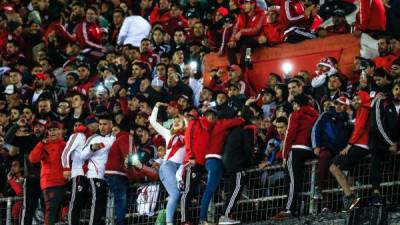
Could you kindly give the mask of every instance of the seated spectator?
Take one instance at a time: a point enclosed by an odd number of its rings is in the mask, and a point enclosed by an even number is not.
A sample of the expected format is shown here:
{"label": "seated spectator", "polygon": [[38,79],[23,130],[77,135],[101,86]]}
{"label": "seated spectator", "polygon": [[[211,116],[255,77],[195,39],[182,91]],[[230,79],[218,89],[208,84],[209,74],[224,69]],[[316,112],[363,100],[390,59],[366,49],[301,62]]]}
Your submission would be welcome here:
{"label": "seated spectator", "polygon": [[400,58],[397,59],[392,63],[390,71],[390,80],[393,81],[399,78],[400,78]]}
{"label": "seated spectator", "polygon": [[355,118],[356,120],[353,131],[346,147],[342,149],[338,155],[333,159],[333,163],[329,169],[332,174],[343,189],[344,194],[343,198],[343,202],[344,210],[348,211],[352,209],[358,205],[360,198],[356,196],[351,188],[349,183],[343,173],[343,170],[350,170],[361,160],[367,155],[369,154],[368,140],[369,136],[369,125],[368,127],[370,108],[370,97],[368,93],[364,91],[359,91],[357,95],[353,97],[352,103],[352,107],[356,110],[356,114]]}
{"label": "seated spectator", "polygon": [[313,3],[309,1],[291,0],[281,1],[281,8],[280,18],[286,29],[284,33],[285,37],[285,42],[292,43],[297,43],[308,39],[312,39],[316,37],[315,33],[317,28],[319,27],[322,21],[318,14],[318,5]]}
{"label": "seated spectator", "polygon": [[263,31],[259,37],[258,41],[260,45],[272,46],[283,42],[283,35],[284,27],[282,23],[280,22],[279,17],[279,7],[271,6],[272,7],[268,7],[267,15],[263,25]]}
{"label": "seated spectator", "polygon": [[158,23],[165,24],[171,17],[170,9],[171,5],[171,4],[170,0],[160,0],[158,4],[154,7],[149,17],[149,20],[152,25],[156,23]]}
{"label": "seated spectator", "polygon": [[178,3],[174,3],[171,5],[170,14],[171,15],[169,19],[163,23],[163,27],[166,32],[167,33],[171,36],[173,36],[175,31],[178,29],[181,29],[186,31],[187,28],[188,30],[188,22],[184,16],[183,18],[183,11],[182,6]]}
{"label": "seated spectator", "polygon": [[328,110],[321,114],[312,129],[311,136],[312,147],[315,155],[319,158],[317,170],[317,184],[313,192],[313,199],[322,199],[322,195],[320,191],[326,187],[327,178],[329,174],[329,168],[331,161],[346,145],[351,133],[351,128],[347,111],[351,104],[350,100],[347,97],[343,96],[334,100],[334,107],[330,107]]}
{"label": "seated spectator", "polygon": [[341,34],[350,33],[350,26],[347,21],[346,19],[346,15],[344,11],[340,9],[338,9],[332,12],[332,22],[333,24],[331,26],[323,27],[318,28],[318,36],[321,38],[338,34]]}
{"label": "seated spectator", "polygon": [[[238,17],[236,23],[234,27],[232,36],[228,43],[228,60],[231,65],[235,64],[240,65],[243,69],[245,66],[246,49],[250,48],[253,52],[258,46],[257,38],[260,34],[262,30],[262,26],[265,19],[265,14],[262,10],[258,8],[255,0],[245,0],[243,6],[243,11]],[[238,50],[240,53],[240,62],[237,64],[236,53]]]}
{"label": "seated spectator", "polygon": [[264,88],[259,95],[261,99],[262,103],[263,117],[266,118],[271,118],[273,117],[275,113],[276,107],[275,99],[276,93],[273,88]]}
{"label": "seated spectator", "polygon": [[222,9],[224,8],[219,8],[215,13],[214,17],[213,18],[213,22],[208,28],[207,35],[208,39],[208,43],[210,50],[214,52],[218,52],[221,55],[223,55],[225,51],[226,46],[231,37],[233,30],[234,23],[234,19],[233,15],[229,14],[224,14],[228,12]]}
{"label": "seated spectator", "polygon": [[378,48],[379,56],[373,58],[374,64],[375,62],[376,67],[382,67],[388,71],[389,71],[392,64],[394,60],[396,60],[397,57],[390,51],[390,38],[388,37],[383,36],[379,38],[378,39],[378,44],[377,42]]}
{"label": "seated spectator", "polygon": [[86,13],[85,20],[80,23],[77,27],[76,30],[76,37],[83,49],[84,48],[89,48],[90,50],[94,50],[104,52],[106,52],[106,49],[102,46],[101,42],[102,34],[100,31],[100,27],[97,20],[98,18],[98,12],[97,8],[93,7],[89,7],[86,9]]}

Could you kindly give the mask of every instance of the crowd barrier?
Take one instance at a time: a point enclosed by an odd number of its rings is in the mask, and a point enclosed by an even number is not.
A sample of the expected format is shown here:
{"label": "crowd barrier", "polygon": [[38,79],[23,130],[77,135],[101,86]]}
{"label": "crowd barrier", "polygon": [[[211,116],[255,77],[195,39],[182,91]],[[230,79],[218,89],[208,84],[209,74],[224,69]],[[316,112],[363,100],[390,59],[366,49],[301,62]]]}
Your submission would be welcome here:
{"label": "crowd barrier", "polygon": [[[262,169],[255,168],[246,171],[247,176],[245,188],[233,212],[233,217],[245,223],[255,223],[263,221],[270,221],[275,214],[284,208],[286,204],[289,180],[284,168],[279,164]],[[145,225],[154,225],[158,215],[166,207],[167,193],[160,182],[143,184],[131,184],[128,193],[128,206],[126,216],[126,224]],[[306,162],[304,177],[303,189],[298,200],[298,209],[296,214],[301,217],[324,215],[326,209],[332,213],[342,212],[342,200],[343,192],[334,179],[330,175],[326,188],[322,189],[323,200],[313,200],[312,195],[316,182],[317,160]],[[381,193],[388,208],[397,208],[400,204],[400,154],[387,155],[382,164],[382,174]],[[366,205],[369,201],[372,194],[370,178],[370,157],[366,158],[352,170],[348,172],[349,177],[353,177],[353,188],[355,192],[362,200],[361,205]],[[14,204],[23,199],[16,197],[0,198],[0,224],[13,225],[18,223],[12,212]],[[209,208],[208,220],[216,222],[222,213],[225,197],[223,190],[224,181],[221,183],[220,189],[214,196]],[[199,205],[201,197],[201,193],[205,186],[205,179],[200,186],[200,191],[192,201],[190,209],[190,219],[197,223],[199,215]],[[112,194],[110,194],[108,203],[106,219],[107,224],[114,225],[114,207]],[[82,223],[85,224],[89,219],[89,206],[82,214]],[[149,202],[145,199],[151,199],[152,190],[159,190],[157,200]],[[180,207],[177,208],[175,220],[175,224],[180,224]],[[35,224],[41,224],[40,211],[37,216],[39,221]]]}

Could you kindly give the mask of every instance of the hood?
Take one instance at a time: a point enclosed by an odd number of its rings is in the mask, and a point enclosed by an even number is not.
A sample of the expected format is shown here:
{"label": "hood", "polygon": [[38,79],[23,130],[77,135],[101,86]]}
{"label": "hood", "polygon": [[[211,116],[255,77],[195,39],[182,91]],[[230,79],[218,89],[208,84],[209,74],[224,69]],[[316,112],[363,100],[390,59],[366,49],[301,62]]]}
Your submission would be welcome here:
{"label": "hood", "polygon": [[304,105],[306,106],[302,106],[300,111],[298,112],[301,114],[305,116],[311,117],[313,118],[317,118],[319,115],[317,111],[310,105]]}
{"label": "hood", "polygon": [[125,135],[129,135],[130,133],[126,131],[121,131],[116,134],[116,138],[118,138]]}
{"label": "hood", "polygon": [[360,98],[362,103],[362,107],[366,107],[369,108],[371,107],[371,99],[369,93],[365,91],[360,91],[359,90],[358,95]]}

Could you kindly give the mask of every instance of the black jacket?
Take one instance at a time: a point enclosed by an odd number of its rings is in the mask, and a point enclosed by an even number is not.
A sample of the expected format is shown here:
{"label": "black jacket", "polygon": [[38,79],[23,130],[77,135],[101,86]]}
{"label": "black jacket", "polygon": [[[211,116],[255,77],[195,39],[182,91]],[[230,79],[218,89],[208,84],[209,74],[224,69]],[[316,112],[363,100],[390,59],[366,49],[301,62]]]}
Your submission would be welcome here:
{"label": "black jacket", "polygon": [[226,139],[224,144],[223,151],[222,160],[224,169],[226,173],[235,173],[247,169],[251,164],[251,158],[252,154],[255,144],[255,140],[256,130],[254,126],[250,125],[244,127],[242,126],[236,127],[231,130]]}
{"label": "black jacket", "polygon": [[369,141],[370,148],[373,149],[377,147],[382,149],[382,147],[386,148],[398,141],[400,137],[400,133],[399,129],[400,125],[400,118],[396,110],[394,103],[389,99],[383,97],[379,97],[372,103],[371,116],[370,115],[371,121]]}

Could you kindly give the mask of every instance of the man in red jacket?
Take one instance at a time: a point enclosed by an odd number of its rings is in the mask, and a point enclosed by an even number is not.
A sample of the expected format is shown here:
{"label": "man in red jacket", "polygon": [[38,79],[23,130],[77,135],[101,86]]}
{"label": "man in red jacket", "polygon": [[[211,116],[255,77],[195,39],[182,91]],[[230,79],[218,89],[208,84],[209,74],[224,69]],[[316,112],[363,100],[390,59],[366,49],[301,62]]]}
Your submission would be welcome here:
{"label": "man in red jacket", "polygon": [[355,29],[361,31],[365,32],[366,31],[385,31],[386,29],[386,16],[385,7],[383,1],[379,0],[360,0],[360,9],[356,16],[356,18]]}
{"label": "man in red jacket", "polygon": [[210,201],[213,195],[219,186],[221,180],[223,175],[222,156],[225,140],[231,128],[242,125],[246,122],[243,118],[223,119],[218,119],[217,111],[211,111],[211,109],[209,113],[213,113],[212,117],[213,116],[216,120],[215,124],[210,132],[211,137],[208,143],[208,146],[205,151],[205,167],[208,174],[206,188],[204,192],[201,200],[200,217],[200,225],[207,221],[207,214]]}
{"label": "man in red jacket", "polygon": [[45,204],[45,225],[51,225],[55,224],[58,211],[64,197],[66,180],[63,175],[63,169],[61,161],[61,156],[65,146],[65,142],[62,137],[62,125],[56,121],[52,121],[47,127],[47,137],[37,144],[30,154],[28,159],[33,163],[41,163],[41,190],[42,188]]}
{"label": "man in red jacket", "polygon": [[270,46],[278,44],[283,42],[283,34],[284,28],[283,24],[279,21],[279,7],[270,6],[272,7],[268,7],[267,15],[263,25],[263,30],[261,34],[258,39],[259,44],[264,44],[268,46]]}
{"label": "man in red jacket", "polygon": [[258,46],[257,37],[260,35],[265,18],[265,14],[262,10],[257,7],[256,0],[245,0],[243,6],[243,11],[238,17],[236,23],[234,27],[232,36],[228,44],[228,58],[230,65],[237,64],[236,53],[238,48],[240,51],[240,65],[243,69],[245,64],[246,49],[250,47],[253,52]]}
{"label": "man in red jacket", "polygon": [[130,164],[128,169],[123,165],[128,161],[127,157],[135,154],[137,150],[133,135],[126,131],[121,131],[116,134],[116,140],[111,147],[108,157],[106,165],[105,178],[110,190],[114,195],[114,202],[116,210],[116,225],[125,225],[125,215],[127,204],[127,196],[128,180],[133,181],[142,182],[146,180],[154,181],[158,180],[158,176],[157,171],[145,165],[139,165],[135,162],[133,169]]}
{"label": "man in red jacket", "polygon": [[160,0],[158,4],[153,9],[149,17],[149,20],[152,25],[156,23],[160,23],[163,24],[167,22],[171,17],[170,9],[171,5],[171,4],[170,0]]}
{"label": "man in red jacket", "polygon": [[101,44],[102,34],[101,29],[97,22],[97,18],[98,12],[96,8],[92,7],[89,6],[86,10],[86,17],[84,21],[79,24],[78,25],[76,29],[76,37],[79,42],[80,43],[82,48],[88,48],[92,50],[103,51],[101,52],[106,52],[106,50]]}
{"label": "man in red jacket", "polygon": [[311,131],[314,123],[318,117],[318,112],[310,105],[308,97],[303,94],[295,95],[292,103],[294,112],[289,117],[288,125],[285,138],[283,144],[283,165],[288,167],[290,179],[290,188],[288,196],[288,201],[285,210],[278,213],[274,218],[279,219],[286,218],[292,215],[292,213],[296,208],[298,194],[302,188],[303,180],[304,165],[305,161],[314,157],[314,155],[311,147]]}
{"label": "man in red jacket", "polygon": [[330,171],[333,175],[339,184],[342,188],[345,195],[343,201],[345,211],[346,210],[350,210],[356,206],[359,202],[360,198],[356,197],[353,192],[350,188],[350,185],[342,171],[343,170],[350,171],[354,166],[354,165],[370,153],[368,145],[369,133],[369,120],[370,106],[371,102],[370,100],[370,96],[367,92],[363,91],[359,91],[357,95],[353,97],[352,104],[353,107],[356,111],[356,120],[352,134],[347,146],[333,159],[333,163],[330,167]]}

